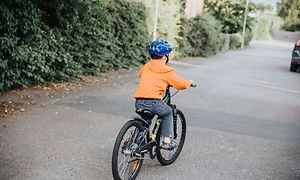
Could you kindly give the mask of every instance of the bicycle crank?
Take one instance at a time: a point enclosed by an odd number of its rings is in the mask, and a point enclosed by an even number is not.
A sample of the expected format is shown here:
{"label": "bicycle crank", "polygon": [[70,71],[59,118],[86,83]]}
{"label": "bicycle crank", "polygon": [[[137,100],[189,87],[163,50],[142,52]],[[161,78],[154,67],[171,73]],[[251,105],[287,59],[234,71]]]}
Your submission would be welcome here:
{"label": "bicycle crank", "polygon": [[158,147],[156,143],[155,143],[150,151],[150,158],[153,159],[156,157],[158,151]]}

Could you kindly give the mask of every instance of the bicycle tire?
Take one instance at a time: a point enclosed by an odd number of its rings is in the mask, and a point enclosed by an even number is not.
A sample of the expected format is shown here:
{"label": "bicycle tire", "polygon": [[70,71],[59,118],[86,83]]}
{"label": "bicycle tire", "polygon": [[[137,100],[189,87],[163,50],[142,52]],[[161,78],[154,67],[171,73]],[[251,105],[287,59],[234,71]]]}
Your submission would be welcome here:
{"label": "bicycle tire", "polygon": [[[141,131],[142,133],[143,129],[142,124],[138,121],[134,120],[130,120],[122,127],[119,133],[115,142],[112,157],[112,170],[113,176],[115,180],[122,180],[122,176],[123,175],[120,175],[118,164],[119,165],[118,159],[119,157],[119,152],[122,141],[126,133],[130,128],[134,127],[138,129],[140,133]],[[139,173],[143,163],[143,159],[144,155],[143,154],[139,160],[137,160],[137,165],[135,165],[135,168],[131,175],[127,178],[123,178],[124,179],[128,180],[132,180],[136,178]],[[142,145],[146,142],[144,141],[139,144]],[[124,141],[122,148],[125,146],[125,142]],[[131,138],[134,136],[132,133]],[[125,172],[127,170],[126,168]],[[129,166],[129,161],[128,164]]]}
{"label": "bicycle tire", "polygon": [[[184,115],[181,110],[177,109],[177,124],[178,122],[178,118],[182,125],[181,128],[181,135],[179,140],[178,147],[177,147],[175,152],[170,159],[166,159],[163,154],[163,152],[168,152],[168,150],[160,149],[158,150],[157,154],[157,158],[159,162],[163,165],[169,165],[173,163],[177,159],[181,152],[182,151],[185,140],[186,134],[186,121]],[[161,139],[160,134],[161,130],[160,129],[156,138],[157,143],[158,141],[159,146],[161,146],[162,142],[162,137]],[[177,129],[177,133],[178,131],[180,129]],[[174,140],[178,139],[178,135],[177,138]],[[178,127],[178,124],[177,125]]]}

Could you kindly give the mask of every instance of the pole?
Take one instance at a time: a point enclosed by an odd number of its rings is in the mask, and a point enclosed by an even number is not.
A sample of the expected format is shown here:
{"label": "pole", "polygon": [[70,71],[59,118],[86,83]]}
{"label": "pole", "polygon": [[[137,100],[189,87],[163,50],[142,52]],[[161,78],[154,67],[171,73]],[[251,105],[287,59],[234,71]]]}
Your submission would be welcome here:
{"label": "pole", "polygon": [[245,48],[244,47],[245,32],[246,27],[246,23],[248,11],[248,8],[249,0],[246,0],[246,7],[244,15],[243,30],[242,34],[242,38],[241,49]]}
{"label": "pole", "polygon": [[157,30],[158,16],[159,1],[160,0],[156,0],[155,11],[154,21],[153,36],[153,41],[157,39]]}

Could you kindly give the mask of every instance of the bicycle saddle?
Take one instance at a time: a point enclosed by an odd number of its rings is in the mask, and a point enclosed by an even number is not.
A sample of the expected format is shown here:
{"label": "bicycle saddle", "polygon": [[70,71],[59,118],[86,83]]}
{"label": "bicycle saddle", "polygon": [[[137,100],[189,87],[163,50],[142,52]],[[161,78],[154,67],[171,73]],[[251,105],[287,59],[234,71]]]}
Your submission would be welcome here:
{"label": "bicycle saddle", "polygon": [[151,120],[155,115],[154,113],[149,110],[145,109],[138,108],[137,110],[136,108],[136,113],[140,115],[143,119],[147,120]]}

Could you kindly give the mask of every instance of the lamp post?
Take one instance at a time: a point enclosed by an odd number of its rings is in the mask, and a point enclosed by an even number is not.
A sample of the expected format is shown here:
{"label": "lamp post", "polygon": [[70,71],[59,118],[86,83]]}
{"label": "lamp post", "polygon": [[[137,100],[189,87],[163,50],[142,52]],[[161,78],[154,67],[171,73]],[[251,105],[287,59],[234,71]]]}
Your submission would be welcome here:
{"label": "lamp post", "polygon": [[159,1],[160,0],[156,0],[155,7],[155,13],[154,20],[153,35],[153,41],[157,39],[157,30],[158,16]]}
{"label": "lamp post", "polygon": [[244,47],[245,32],[246,27],[246,23],[248,11],[248,8],[249,0],[246,0],[246,7],[244,15],[243,30],[242,34],[242,38],[241,49],[245,48]]}

